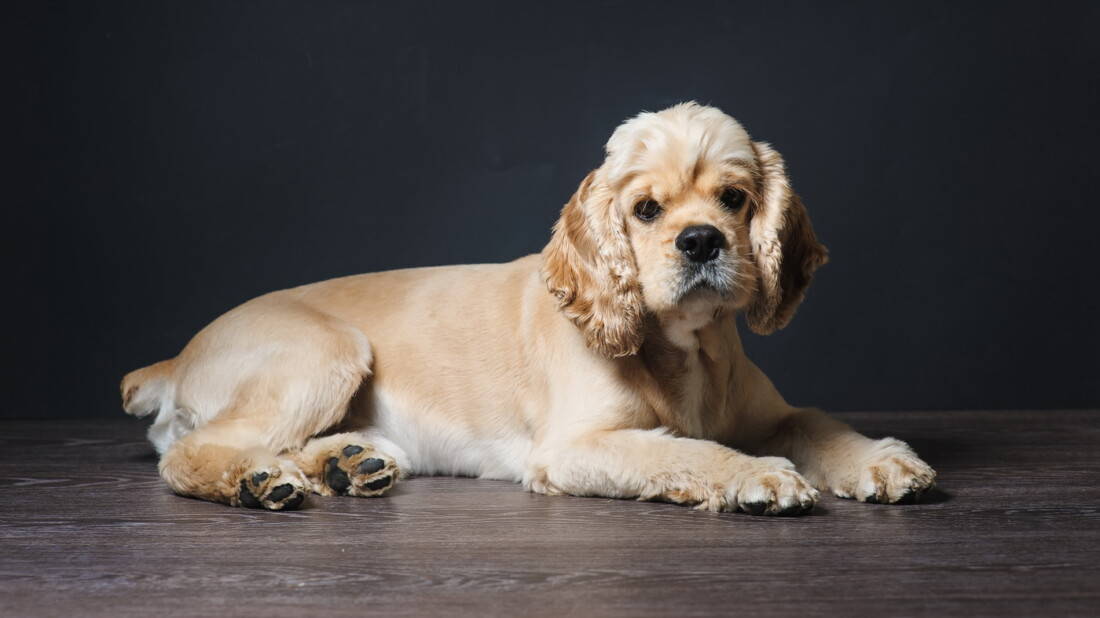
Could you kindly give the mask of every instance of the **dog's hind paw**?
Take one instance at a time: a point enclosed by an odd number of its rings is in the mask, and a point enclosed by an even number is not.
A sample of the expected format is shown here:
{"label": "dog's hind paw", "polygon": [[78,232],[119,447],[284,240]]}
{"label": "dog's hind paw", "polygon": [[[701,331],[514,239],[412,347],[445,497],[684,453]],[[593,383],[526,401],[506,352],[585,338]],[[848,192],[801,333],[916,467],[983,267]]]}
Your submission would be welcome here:
{"label": "dog's hind paw", "polygon": [[238,491],[234,505],[250,508],[273,510],[293,510],[301,506],[305,499],[306,492],[303,481],[296,474],[290,473],[285,474],[279,465],[263,466],[248,470],[239,478]]}
{"label": "dog's hind paw", "polygon": [[398,470],[396,464],[392,458],[368,446],[357,444],[347,444],[332,454],[325,462],[323,474],[324,485],[335,495],[347,495],[361,497],[371,497],[380,496],[394,485],[398,477]]}

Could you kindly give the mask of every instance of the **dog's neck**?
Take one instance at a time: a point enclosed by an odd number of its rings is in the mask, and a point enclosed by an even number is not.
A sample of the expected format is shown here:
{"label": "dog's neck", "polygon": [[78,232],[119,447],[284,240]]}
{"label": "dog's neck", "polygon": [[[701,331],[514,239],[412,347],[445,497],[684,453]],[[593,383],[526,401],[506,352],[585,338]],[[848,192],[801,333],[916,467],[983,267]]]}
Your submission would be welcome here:
{"label": "dog's neck", "polygon": [[684,435],[699,437],[709,434],[708,411],[725,405],[731,359],[723,333],[724,321],[734,319],[713,296],[705,294],[686,299],[675,309],[652,316],[647,325],[646,339],[642,349],[642,357],[650,373],[659,385],[661,406],[655,406],[662,423]]}
{"label": "dog's neck", "polygon": [[722,306],[718,297],[711,293],[689,295],[674,309],[661,313],[656,316],[662,334],[669,343],[690,355],[699,351],[700,345],[700,331],[720,317]]}

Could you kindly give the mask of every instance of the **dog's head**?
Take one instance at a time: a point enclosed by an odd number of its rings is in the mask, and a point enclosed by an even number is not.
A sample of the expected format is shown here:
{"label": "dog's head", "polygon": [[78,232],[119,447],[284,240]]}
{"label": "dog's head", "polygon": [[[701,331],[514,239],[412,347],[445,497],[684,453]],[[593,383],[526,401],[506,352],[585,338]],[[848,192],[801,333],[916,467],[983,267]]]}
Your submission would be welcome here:
{"label": "dog's head", "polygon": [[717,314],[722,309],[744,309],[751,330],[765,335],[786,325],[793,315],[817,267],[827,262],[827,249],[817,242],[804,206],[790,187],[781,156],[767,144],[752,141],[738,122],[717,109],[688,102],[656,113],[643,113],[619,126],[607,143],[605,162],[587,176],[563,210],[544,253],[543,275],[565,314],[581,328],[590,347],[610,358],[635,354],[642,343],[644,315],[672,312],[689,300],[712,304]]}

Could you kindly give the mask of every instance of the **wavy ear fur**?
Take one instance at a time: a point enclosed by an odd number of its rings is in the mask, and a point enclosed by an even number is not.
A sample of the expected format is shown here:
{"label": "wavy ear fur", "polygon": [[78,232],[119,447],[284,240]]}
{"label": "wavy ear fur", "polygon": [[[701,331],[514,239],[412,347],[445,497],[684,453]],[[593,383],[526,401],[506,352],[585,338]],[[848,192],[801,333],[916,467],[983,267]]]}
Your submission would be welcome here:
{"label": "wavy ear fur", "polygon": [[542,272],[548,287],[558,300],[561,311],[580,328],[589,347],[602,355],[613,358],[636,354],[642,342],[643,301],[633,253],[626,234],[625,223],[613,207],[614,195],[602,180],[600,170],[595,170],[586,177],[564,208],[554,228],[552,238],[544,250]]}
{"label": "wavy ear fur", "polygon": [[759,271],[759,287],[756,297],[748,309],[746,317],[750,329],[759,334],[769,334],[785,326],[790,321],[802,299],[816,269],[828,261],[828,251],[817,240],[805,207],[790,186],[782,157],[766,143],[752,142],[760,172],[758,199],[750,226],[750,235],[754,257]]}

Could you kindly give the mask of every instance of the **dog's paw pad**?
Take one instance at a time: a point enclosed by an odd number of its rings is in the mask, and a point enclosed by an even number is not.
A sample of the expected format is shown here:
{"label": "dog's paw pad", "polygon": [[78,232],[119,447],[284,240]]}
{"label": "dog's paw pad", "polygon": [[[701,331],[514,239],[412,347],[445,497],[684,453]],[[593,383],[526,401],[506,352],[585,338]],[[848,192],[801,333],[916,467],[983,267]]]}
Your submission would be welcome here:
{"label": "dog's paw pad", "polygon": [[292,485],[288,484],[284,484],[277,487],[270,492],[267,497],[270,501],[280,502],[294,493],[294,489]]}
{"label": "dog's paw pad", "polygon": [[325,482],[332,490],[338,494],[346,493],[351,484],[349,476],[339,465],[339,458],[333,457],[326,462],[325,471]]}
{"label": "dog's paw pad", "polygon": [[237,501],[239,505],[248,508],[275,510],[288,510],[297,508],[304,502],[305,492],[299,480],[292,478],[284,478],[280,480],[282,470],[263,470],[244,475],[239,482]]}
{"label": "dog's paw pad", "polygon": [[371,491],[378,491],[386,488],[390,486],[392,482],[392,477],[388,475],[366,483],[362,486]]}
{"label": "dog's paw pad", "polygon": [[348,495],[364,497],[371,497],[381,495],[393,485],[397,476],[396,464],[391,458],[367,446],[349,444],[340,449],[339,455],[330,457],[325,464],[324,473],[324,482],[331,491],[338,495]]}
{"label": "dog's paw pad", "polygon": [[240,487],[238,497],[241,506],[248,508],[262,508],[262,504],[250,490],[246,481],[242,479],[240,483]]}
{"label": "dog's paw pad", "polygon": [[373,457],[365,460],[361,463],[359,465],[356,469],[357,474],[364,475],[368,475],[373,474],[385,468],[386,462],[379,458]]}
{"label": "dog's paw pad", "polygon": [[299,508],[305,499],[305,491],[299,491],[294,493],[291,497],[284,501],[283,505],[283,510],[293,510]]}

